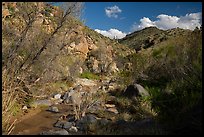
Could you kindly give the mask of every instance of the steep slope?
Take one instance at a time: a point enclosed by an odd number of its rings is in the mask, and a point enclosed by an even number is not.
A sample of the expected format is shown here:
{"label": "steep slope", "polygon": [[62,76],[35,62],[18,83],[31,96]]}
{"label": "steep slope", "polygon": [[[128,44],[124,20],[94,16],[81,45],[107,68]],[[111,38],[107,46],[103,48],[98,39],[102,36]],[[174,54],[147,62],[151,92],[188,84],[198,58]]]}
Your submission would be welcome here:
{"label": "steep slope", "polygon": [[[65,78],[72,75],[76,75],[80,72],[87,71],[98,73],[104,72],[109,74],[116,71],[119,63],[118,56],[122,58],[133,52],[130,49],[110,39],[105,37],[83,25],[80,21],[77,20],[72,17],[69,17],[69,20],[55,33],[56,28],[62,11],[61,12],[59,8],[50,6],[50,5],[42,3],[34,3],[28,6],[31,6],[27,9],[38,6],[36,7],[42,11],[37,13],[36,18],[32,23],[32,27],[29,28],[20,44],[25,46],[18,47],[17,53],[19,63],[21,63],[20,68],[26,69],[34,58],[30,58],[33,56],[38,55],[37,53],[40,49],[44,42],[47,42],[46,48],[44,48],[42,54],[40,54],[39,58],[35,60],[35,64],[31,68],[29,74],[32,74],[33,81],[37,80],[40,76],[43,70],[48,70],[44,72],[40,81],[50,81]],[[3,14],[3,27],[2,25],[3,32],[3,63],[7,62],[7,57],[9,56],[9,52],[8,47],[15,43],[18,39],[23,37],[23,30],[27,29],[26,22],[27,19],[24,14],[22,10],[26,6],[21,3],[7,4],[3,3],[3,13],[9,12],[9,15]],[[50,41],[46,41],[47,38]],[[123,67],[120,64],[119,67]]]}

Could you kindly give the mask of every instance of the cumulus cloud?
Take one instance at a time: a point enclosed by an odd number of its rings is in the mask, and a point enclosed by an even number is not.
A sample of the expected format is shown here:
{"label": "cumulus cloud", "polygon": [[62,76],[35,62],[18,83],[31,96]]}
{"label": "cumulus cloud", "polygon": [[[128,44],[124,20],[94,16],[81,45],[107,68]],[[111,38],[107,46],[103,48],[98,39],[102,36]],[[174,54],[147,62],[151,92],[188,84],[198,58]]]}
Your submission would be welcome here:
{"label": "cumulus cloud", "polygon": [[110,7],[106,7],[105,10],[106,15],[111,18],[111,17],[116,18],[118,17],[117,13],[121,13],[122,11],[119,7],[115,5],[116,6]]}
{"label": "cumulus cloud", "polygon": [[120,39],[126,36],[126,33],[123,32],[116,29],[109,29],[108,31],[104,30],[95,29],[95,31],[103,35],[112,39],[117,38],[115,39]]}
{"label": "cumulus cloud", "polygon": [[146,17],[142,17],[144,18],[140,19],[140,24],[133,23],[132,29],[133,31],[140,30],[146,27],[154,26],[160,29],[161,29],[165,30],[174,28],[178,27],[180,28],[193,30],[197,27],[200,27],[202,24],[202,13],[200,12],[196,13],[193,13],[187,14],[184,16],[176,17],[178,16],[173,16],[162,14],[161,14],[157,16],[157,20],[153,21]]}

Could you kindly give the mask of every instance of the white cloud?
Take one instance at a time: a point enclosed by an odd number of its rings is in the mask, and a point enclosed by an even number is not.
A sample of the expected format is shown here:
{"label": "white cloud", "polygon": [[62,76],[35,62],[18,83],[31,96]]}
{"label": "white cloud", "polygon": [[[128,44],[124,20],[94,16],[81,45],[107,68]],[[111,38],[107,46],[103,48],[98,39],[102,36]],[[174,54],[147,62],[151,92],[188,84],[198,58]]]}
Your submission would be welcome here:
{"label": "white cloud", "polygon": [[116,18],[118,17],[117,13],[121,13],[122,11],[119,7],[115,5],[116,6],[110,7],[106,7],[105,10],[106,15],[111,18],[111,17]]}
{"label": "white cloud", "polygon": [[176,16],[171,16],[163,14],[158,15],[157,17],[158,19],[154,21],[152,21],[148,18],[146,17],[142,17],[144,18],[140,19],[140,23],[139,25],[135,23],[134,23],[132,27],[132,31],[140,30],[146,27],[154,26],[160,29],[161,29],[165,30],[174,28],[178,27],[180,28],[193,30],[197,27],[200,27],[202,24],[202,13],[200,12],[196,13],[186,14],[187,15],[178,17]]}
{"label": "white cloud", "polygon": [[103,35],[112,39],[115,38],[120,39],[126,36],[126,33],[123,32],[116,29],[109,29],[108,31],[104,30],[95,29],[95,31]]}

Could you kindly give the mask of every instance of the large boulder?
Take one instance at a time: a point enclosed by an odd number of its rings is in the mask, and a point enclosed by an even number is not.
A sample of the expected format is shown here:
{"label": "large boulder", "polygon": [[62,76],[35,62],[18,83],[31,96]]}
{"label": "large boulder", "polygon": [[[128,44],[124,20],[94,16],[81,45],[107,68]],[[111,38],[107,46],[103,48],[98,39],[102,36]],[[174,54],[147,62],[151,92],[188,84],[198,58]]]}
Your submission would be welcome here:
{"label": "large boulder", "polygon": [[136,84],[130,85],[129,85],[125,90],[123,94],[126,96],[131,97],[140,96],[144,97],[145,96],[149,96],[149,94],[147,90],[139,84],[135,83]]}

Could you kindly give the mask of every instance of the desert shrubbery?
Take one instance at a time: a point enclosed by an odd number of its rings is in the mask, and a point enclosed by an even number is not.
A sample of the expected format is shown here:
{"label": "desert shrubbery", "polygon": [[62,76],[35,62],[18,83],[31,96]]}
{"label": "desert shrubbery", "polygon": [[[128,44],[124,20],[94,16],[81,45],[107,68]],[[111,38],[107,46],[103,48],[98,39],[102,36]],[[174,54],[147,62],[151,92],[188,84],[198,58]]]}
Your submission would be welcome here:
{"label": "desert shrubbery", "polygon": [[[147,77],[146,79],[140,77],[136,77],[138,82],[147,87],[150,93],[151,97],[148,101],[151,101],[152,107],[157,112],[159,117],[165,121],[172,123],[172,132],[180,127],[185,129],[186,125],[184,124],[190,124],[186,126],[188,126],[192,128],[192,132],[196,132],[200,133],[201,131],[199,125],[201,124],[198,122],[196,123],[197,129],[192,127],[193,125],[192,122],[200,119],[199,115],[201,108],[199,108],[202,98],[202,57],[202,36],[199,31],[195,31],[190,33],[186,36],[180,36],[173,38],[161,43],[155,48],[151,54],[149,54],[148,63],[148,67],[142,67],[145,69],[141,70]],[[137,73],[139,66],[133,63]],[[196,111],[195,113],[193,111],[196,107]],[[146,62],[142,62],[145,64]]]}

